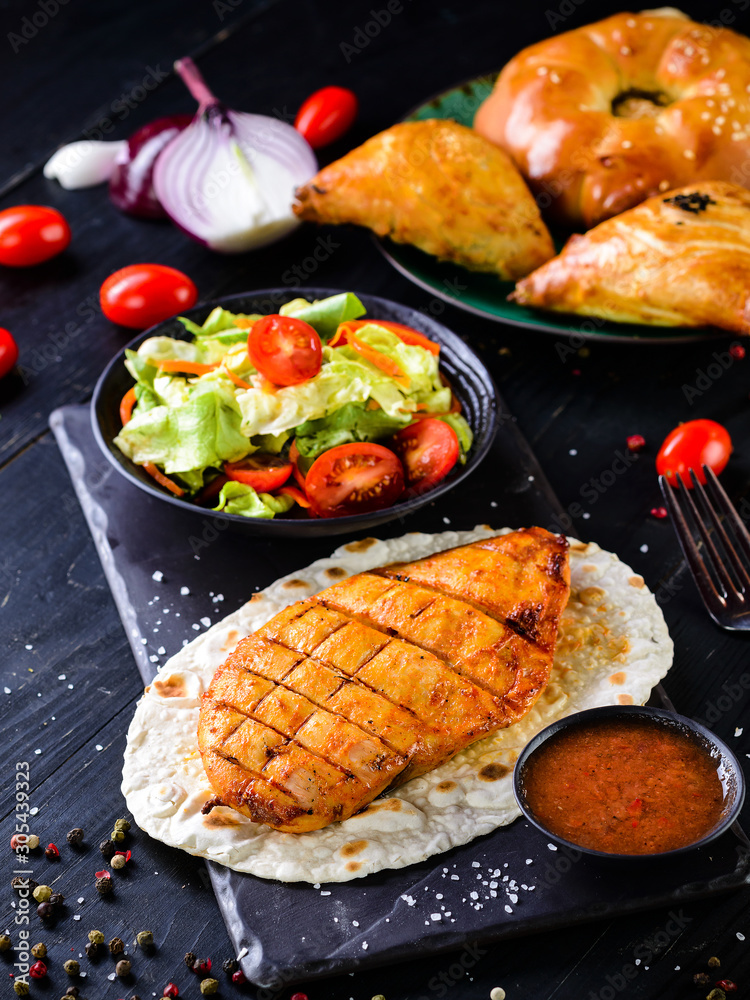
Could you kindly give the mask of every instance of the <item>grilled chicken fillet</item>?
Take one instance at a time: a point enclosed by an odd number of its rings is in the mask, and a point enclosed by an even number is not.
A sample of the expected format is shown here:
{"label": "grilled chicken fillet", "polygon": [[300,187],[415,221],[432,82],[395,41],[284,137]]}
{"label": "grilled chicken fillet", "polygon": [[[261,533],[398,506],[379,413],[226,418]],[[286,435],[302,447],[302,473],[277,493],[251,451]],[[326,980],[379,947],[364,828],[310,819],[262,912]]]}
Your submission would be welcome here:
{"label": "grilled chicken fillet", "polygon": [[286,609],[241,643],[216,673],[202,701],[198,738],[205,770],[220,803],[284,832],[306,832],[351,816],[384,791],[438,766],[473,742],[522,718],[544,690],[551,668],[559,620],[570,590],[566,539],[532,527],[450,550],[412,563],[391,565],[352,577]]}

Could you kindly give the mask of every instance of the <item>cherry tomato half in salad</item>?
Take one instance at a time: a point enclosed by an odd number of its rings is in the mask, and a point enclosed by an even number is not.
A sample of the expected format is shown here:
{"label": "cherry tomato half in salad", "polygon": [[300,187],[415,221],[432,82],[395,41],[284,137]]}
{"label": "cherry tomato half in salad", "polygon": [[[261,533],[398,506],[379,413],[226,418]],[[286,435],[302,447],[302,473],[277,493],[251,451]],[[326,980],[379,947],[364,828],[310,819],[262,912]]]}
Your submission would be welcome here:
{"label": "cherry tomato half in salad", "polygon": [[146,329],[192,307],[198,299],[197,288],[190,278],[179,270],[165,265],[144,263],[127,266],[115,272],[106,279],[100,288],[100,300],[103,314],[114,323],[134,329]]}
{"label": "cherry tomato half in salad", "polygon": [[403,324],[391,321],[377,320],[350,320],[340,324],[334,336],[329,342],[328,346],[332,347],[345,345],[348,341],[348,334],[351,330],[355,332],[365,326],[374,324],[382,327],[397,335],[403,342],[409,345],[422,347],[437,356],[440,351],[440,345],[428,338],[418,331]]}
{"label": "cherry tomato half in salad", "polygon": [[290,386],[306,381],[319,373],[322,363],[322,346],[319,335],[311,325],[302,320],[276,314],[271,314],[263,317],[254,324],[248,336],[248,352],[251,362],[261,375],[277,386]]}
{"label": "cherry tomato half in salad", "polygon": [[18,359],[19,353],[17,345],[11,333],[6,329],[0,327],[0,379],[11,372]]}
{"label": "cherry tomato half in salad", "polygon": [[270,492],[284,485],[292,474],[292,463],[274,455],[257,452],[235,463],[224,463],[224,473],[231,479],[249,486],[259,492]]}
{"label": "cherry tomato half in salad", "polygon": [[314,149],[330,144],[340,137],[351,127],[358,113],[358,99],[352,91],[338,86],[329,86],[316,91],[305,100],[299,110],[294,123],[297,129]]}
{"label": "cherry tomato half in salad", "polygon": [[395,453],[378,444],[363,442],[340,445],[326,451],[317,458],[309,470],[305,482],[305,491],[314,513],[321,517],[344,516],[370,512],[391,506],[402,494],[404,487],[404,475],[401,463]]}
{"label": "cherry tomato half in salad", "polygon": [[70,228],[64,216],[54,208],[34,205],[19,205],[0,211],[0,264],[12,267],[30,267],[46,261],[60,253],[68,246],[71,240]]}
{"label": "cherry tomato half in salad", "polygon": [[684,423],[675,428],[668,434],[659,451],[656,460],[656,468],[659,475],[664,475],[673,486],[679,486],[678,474],[688,488],[693,486],[689,471],[692,467],[701,483],[705,485],[706,479],[701,467],[705,465],[718,475],[725,467],[732,451],[732,443],[728,431],[719,423],[706,419],[699,419]]}
{"label": "cherry tomato half in salad", "polygon": [[457,435],[451,426],[434,417],[426,417],[404,428],[396,434],[393,440],[394,450],[401,460],[405,471],[407,489],[414,493],[422,493],[434,487],[448,474],[458,461],[460,448]]}

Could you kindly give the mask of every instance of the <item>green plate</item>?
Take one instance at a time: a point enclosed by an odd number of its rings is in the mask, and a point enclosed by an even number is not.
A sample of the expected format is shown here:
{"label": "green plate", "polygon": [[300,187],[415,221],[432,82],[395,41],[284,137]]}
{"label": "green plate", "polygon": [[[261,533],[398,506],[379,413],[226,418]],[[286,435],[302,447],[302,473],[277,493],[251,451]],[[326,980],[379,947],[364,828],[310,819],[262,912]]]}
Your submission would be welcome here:
{"label": "green plate", "polygon": [[[396,243],[388,239],[376,239],[377,244],[387,259],[397,270],[414,283],[459,308],[495,321],[578,339],[602,340],[612,342],[628,342],[685,343],[713,338],[721,331],[711,328],[661,327],[642,324],[617,323],[596,318],[546,313],[506,301],[514,286],[512,282],[502,282],[492,275],[473,272],[459,266],[442,262],[412,246]],[[408,114],[405,120],[421,120],[429,118],[450,118],[471,127],[477,108],[490,93],[497,76],[493,74],[466,82],[431,99]]]}

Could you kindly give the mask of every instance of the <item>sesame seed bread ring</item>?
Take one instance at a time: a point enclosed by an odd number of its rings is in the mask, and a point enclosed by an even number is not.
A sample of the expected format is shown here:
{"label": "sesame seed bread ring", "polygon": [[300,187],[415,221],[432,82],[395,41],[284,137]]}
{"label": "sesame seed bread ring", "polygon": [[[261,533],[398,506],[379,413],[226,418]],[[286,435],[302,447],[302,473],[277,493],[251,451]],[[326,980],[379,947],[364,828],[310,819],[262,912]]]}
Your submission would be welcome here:
{"label": "sesame seed bread ring", "polygon": [[476,113],[474,128],[511,154],[532,188],[542,209],[549,208],[551,219],[571,227],[588,228],[635,205],[650,196],[702,180],[721,180],[750,185],[750,40],[726,28],[700,24],[670,7],[636,14],[623,13],[540,42],[522,51],[501,71],[493,91]]}

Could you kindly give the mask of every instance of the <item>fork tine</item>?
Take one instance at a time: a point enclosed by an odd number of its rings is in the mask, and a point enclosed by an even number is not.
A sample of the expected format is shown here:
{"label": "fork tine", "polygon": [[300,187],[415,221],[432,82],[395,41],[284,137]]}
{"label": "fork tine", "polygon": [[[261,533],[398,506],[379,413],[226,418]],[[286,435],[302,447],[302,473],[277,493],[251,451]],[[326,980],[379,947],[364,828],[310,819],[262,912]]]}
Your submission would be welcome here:
{"label": "fork tine", "polygon": [[744,595],[750,586],[750,576],[746,568],[738,556],[735,548],[709,499],[707,492],[699,480],[695,470],[690,469],[690,473],[693,480],[695,492],[700,499],[705,514],[709,519],[716,533],[720,538],[728,559],[736,574],[740,590]]}
{"label": "fork tine", "polygon": [[725,610],[725,600],[718,592],[693,539],[692,535],[684,515],[676,499],[672,488],[665,476],[661,475],[658,480],[663,497],[670,513],[682,551],[695,580],[699,593],[711,615],[715,618]]}
{"label": "fork tine", "polygon": [[703,466],[704,473],[713,490],[714,498],[721,512],[734,529],[736,538],[746,557],[750,560],[750,534],[712,469],[707,466]]}
{"label": "fork tine", "polygon": [[706,525],[701,517],[690,490],[678,473],[678,479],[681,487],[684,492],[684,503],[689,510],[695,526],[704,546],[705,561],[713,572],[715,578],[721,589],[721,595],[725,600],[729,595],[730,589],[734,590],[723,566],[721,557],[716,548]]}

